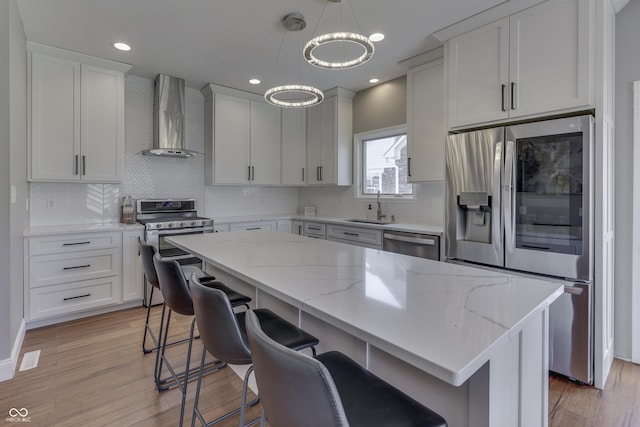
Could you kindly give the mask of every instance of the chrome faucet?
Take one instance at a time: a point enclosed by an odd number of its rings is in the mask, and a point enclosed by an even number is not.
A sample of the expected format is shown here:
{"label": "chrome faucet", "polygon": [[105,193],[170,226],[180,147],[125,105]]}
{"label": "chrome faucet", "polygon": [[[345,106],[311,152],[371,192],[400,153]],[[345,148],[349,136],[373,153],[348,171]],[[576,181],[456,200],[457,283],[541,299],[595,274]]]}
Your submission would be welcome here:
{"label": "chrome faucet", "polygon": [[377,194],[377,215],[376,219],[379,221],[380,221],[387,216],[382,214],[380,198],[380,191],[378,191]]}

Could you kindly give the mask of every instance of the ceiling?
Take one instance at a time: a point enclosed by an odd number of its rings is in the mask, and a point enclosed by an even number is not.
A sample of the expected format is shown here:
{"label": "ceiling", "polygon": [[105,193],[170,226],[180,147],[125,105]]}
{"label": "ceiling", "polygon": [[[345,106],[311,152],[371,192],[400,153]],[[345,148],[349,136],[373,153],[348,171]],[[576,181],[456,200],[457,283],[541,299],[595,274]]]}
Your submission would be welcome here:
{"label": "ceiling", "polygon": [[[430,35],[436,31],[504,2],[500,0],[343,0],[337,3],[319,0],[17,0],[27,40],[126,63],[133,65],[130,74],[152,78],[159,72],[185,78],[187,86],[199,89],[209,82],[262,94],[270,86],[292,83],[311,84],[323,90],[338,86],[357,91],[370,87],[369,79],[376,76],[382,82],[398,77],[406,73],[408,67],[400,62],[440,46],[440,42]],[[354,31],[367,35],[381,31],[387,38],[377,43],[374,57],[363,65],[347,70],[322,70],[307,64],[302,57],[302,46],[312,37],[331,31]],[[286,32],[281,23],[283,16],[293,12],[302,13],[308,26],[300,32]],[[125,41],[133,47],[130,52],[119,52],[111,46],[115,41]],[[252,86],[247,81],[254,76],[261,79],[262,85]],[[339,55],[335,51],[327,50],[322,54]]]}

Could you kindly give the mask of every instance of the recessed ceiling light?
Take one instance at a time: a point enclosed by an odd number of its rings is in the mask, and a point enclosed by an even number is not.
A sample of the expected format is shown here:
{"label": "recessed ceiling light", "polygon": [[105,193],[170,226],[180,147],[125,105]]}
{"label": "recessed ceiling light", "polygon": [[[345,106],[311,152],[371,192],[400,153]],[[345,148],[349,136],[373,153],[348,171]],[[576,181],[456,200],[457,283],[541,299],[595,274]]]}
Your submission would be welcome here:
{"label": "recessed ceiling light", "polygon": [[131,50],[131,46],[123,42],[117,42],[112,45],[117,49],[123,51],[129,51]]}
{"label": "recessed ceiling light", "polygon": [[261,81],[260,80],[256,78],[253,78],[249,80],[249,83],[253,85],[257,85],[261,83]]}
{"label": "recessed ceiling light", "polygon": [[370,83],[374,84],[379,82],[379,79],[377,78],[372,78],[369,80],[369,84]]}
{"label": "recessed ceiling light", "polygon": [[378,42],[384,39],[385,37],[385,35],[381,33],[374,33],[369,36],[369,39],[374,42]]}

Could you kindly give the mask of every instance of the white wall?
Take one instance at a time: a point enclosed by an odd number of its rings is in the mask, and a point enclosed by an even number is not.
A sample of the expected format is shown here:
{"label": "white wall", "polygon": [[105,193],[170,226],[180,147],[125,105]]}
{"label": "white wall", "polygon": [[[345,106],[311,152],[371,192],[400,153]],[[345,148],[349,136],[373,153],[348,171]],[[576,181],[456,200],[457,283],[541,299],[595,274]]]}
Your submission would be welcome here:
{"label": "white wall", "polygon": [[[625,359],[631,359],[631,254],[634,249],[632,245],[632,205],[634,197],[640,197],[639,189],[634,189],[632,184],[633,168],[640,166],[632,164],[634,148],[633,143],[633,81],[640,80],[640,55],[637,42],[640,41],[640,1],[632,0],[617,14],[616,21],[616,136],[615,157],[616,167],[615,180],[616,184],[615,205],[616,240],[615,253],[615,356]],[[636,222],[636,226],[640,226],[640,217]]]}
{"label": "white wall", "polygon": [[[10,11],[11,3],[3,0],[0,4],[0,201],[0,241],[7,242],[10,238],[9,205],[5,202],[9,199],[10,183],[10,91]],[[0,245],[0,271],[4,272],[0,276],[0,361],[10,358],[12,344],[10,330],[11,309],[10,302],[11,290],[10,275],[5,273],[11,271],[10,264],[10,247],[6,245]]]}
{"label": "white wall", "polygon": [[[0,248],[0,380],[11,378],[17,359],[17,352],[21,343],[20,327],[23,319],[23,256],[22,231],[28,225],[25,200],[26,186],[26,42],[20,17],[14,0],[0,1],[0,240],[4,243]],[[17,189],[16,203],[10,203],[11,186]]]}

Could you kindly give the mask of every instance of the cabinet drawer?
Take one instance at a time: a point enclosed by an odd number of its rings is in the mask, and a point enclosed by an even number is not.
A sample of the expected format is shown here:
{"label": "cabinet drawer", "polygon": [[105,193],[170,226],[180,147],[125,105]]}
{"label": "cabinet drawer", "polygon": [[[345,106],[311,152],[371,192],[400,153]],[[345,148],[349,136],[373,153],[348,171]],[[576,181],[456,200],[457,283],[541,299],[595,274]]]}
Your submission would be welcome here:
{"label": "cabinet drawer", "polygon": [[324,237],[325,236],[326,226],[324,223],[308,222],[304,222],[304,235],[320,236]]}
{"label": "cabinet drawer", "polygon": [[30,320],[32,320],[75,312],[113,304],[117,302],[118,297],[116,292],[120,285],[120,277],[109,277],[107,278],[91,280],[67,284],[34,289],[30,290],[29,308]]}
{"label": "cabinet drawer", "polygon": [[34,288],[57,284],[117,275],[120,275],[120,253],[115,249],[105,249],[92,251],[67,254],[45,255],[33,257],[29,260],[30,278],[30,288]]}
{"label": "cabinet drawer", "polygon": [[240,231],[263,230],[275,230],[275,222],[271,221],[262,222],[245,223],[231,224],[229,229],[232,231]]}
{"label": "cabinet drawer", "polygon": [[94,249],[117,248],[121,246],[121,233],[85,233],[87,234],[60,235],[32,238],[29,241],[29,255],[57,254],[64,253],[90,250]]}
{"label": "cabinet drawer", "polygon": [[354,227],[347,227],[338,225],[328,224],[327,237],[338,238],[336,239],[347,240],[356,243],[363,243],[368,245],[372,245],[380,248],[382,244],[382,231],[380,230]]}

